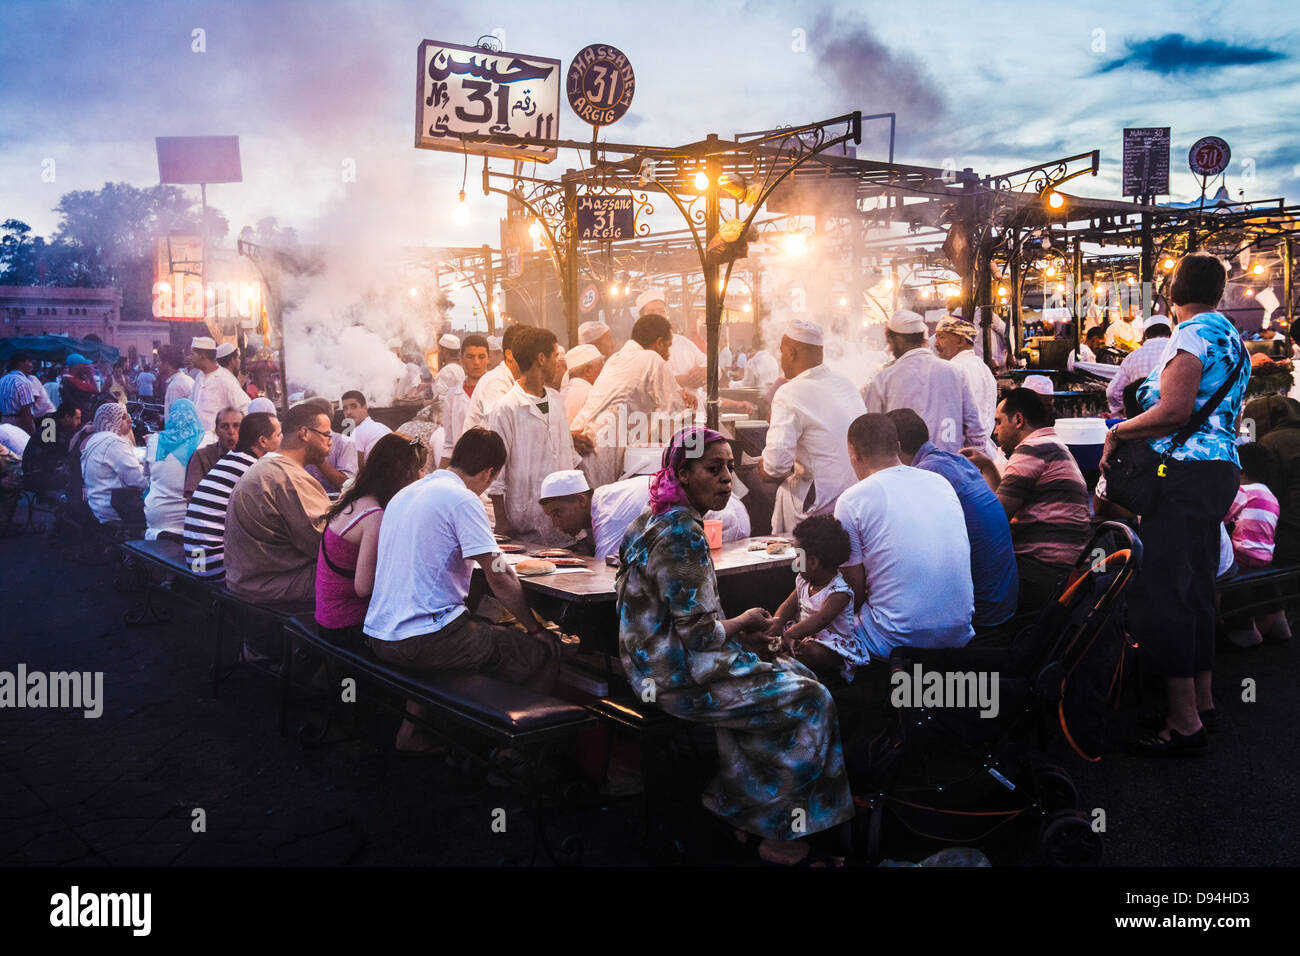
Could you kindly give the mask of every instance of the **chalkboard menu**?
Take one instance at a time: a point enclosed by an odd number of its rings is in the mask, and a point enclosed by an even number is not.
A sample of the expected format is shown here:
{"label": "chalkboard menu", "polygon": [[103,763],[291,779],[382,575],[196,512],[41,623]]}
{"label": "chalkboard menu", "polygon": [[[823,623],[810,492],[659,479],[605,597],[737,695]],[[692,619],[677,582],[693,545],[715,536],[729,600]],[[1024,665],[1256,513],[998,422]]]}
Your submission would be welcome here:
{"label": "chalkboard menu", "polygon": [[1124,128],[1123,133],[1123,196],[1169,195],[1170,127],[1157,128]]}

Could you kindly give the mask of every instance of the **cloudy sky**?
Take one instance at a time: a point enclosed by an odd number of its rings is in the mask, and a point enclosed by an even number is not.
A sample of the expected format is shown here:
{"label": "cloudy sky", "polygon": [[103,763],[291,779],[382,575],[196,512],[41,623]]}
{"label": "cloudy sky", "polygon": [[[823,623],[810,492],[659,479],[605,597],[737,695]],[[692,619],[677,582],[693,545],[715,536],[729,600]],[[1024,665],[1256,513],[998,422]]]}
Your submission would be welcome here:
{"label": "cloudy sky", "polygon": [[[1300,70],[1294,0],[1227,2],[1097,2],[1069,7],[1041,2],[676,2],[435,2],[310,0],[192,2],[2,0],[0,9],[0,212],[48,234],[57,223],[51,208],[64,192],[121,180],[143,187],[158,182],[155,135],[237,134],[241,141],[244,182],[210,187],[208,198],[231,218],[232,231],[271,214],[313,240],[382,232],[405,243],[495,244],[499,201],[474,197],[472,222],[459,228],[449,218],[462,172],[459,156],[413,149],[416,48],[423,38],[470,44],[495,31],[510,51],[568,60],[589,42],[621,47],[636,69],[637,89],[630,113],[608,134],[617,141],[664,144],[824,118],[854,110],[898,112],[898,161],[972,168],[986,174],[1100,148],[1104,175],[1070,184],[1081,193],[1118,198],[1121,131],[1126,126],[1172,126],[1172,199],[1195,199],[1196,186],[1186,164],[1187,149],[1200,135],[1219,135],[1232,145],[1227,184],[1233,196],[1300,198]],[[559,135],[579,139],[590,134],[565,104]],[[885,158],[883,127],[870,131],[858,155]],[[570,154],[552,167],[576,165]]]}

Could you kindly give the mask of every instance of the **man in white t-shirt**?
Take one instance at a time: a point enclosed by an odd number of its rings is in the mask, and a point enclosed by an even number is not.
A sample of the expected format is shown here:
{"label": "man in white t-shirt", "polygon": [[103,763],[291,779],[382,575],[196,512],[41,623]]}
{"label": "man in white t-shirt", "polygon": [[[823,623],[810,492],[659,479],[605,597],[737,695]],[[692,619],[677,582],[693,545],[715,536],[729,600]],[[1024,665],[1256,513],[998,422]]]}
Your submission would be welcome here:
{"label": "man in white t-shirt", "polygon": [[[399,491],[388,503],[380,530],[374,588],[363,629],[373,653],[383,662],[414,671],[474,670],[545,693],[550,688],[559,654],[556,639],[536,622],[511,565],[501,556],[480,498],[506,463],[506,450],[500,436],[483,428],[465,432],[453,451],[449,467],[434,472]],[[466,605],[474,564],[479,566],[493,595],[523,626],[493,624],[472,614]],[[408,721],[397,736],[399,749],[419,749],[426,742]]]}
{"label": "man in white t-shirt", "polygon": [[182,352],[178,346],[164,344],[158,348],[160,385],[163,392],[164,418],[172,403],[178,398],[190,398],[195,386],[194,380],[183,368]]}
{"label": "man in white t-shirt", "polygon": [[344,434],[348,434],[348,423],[351,422],[351,436],[355,442],[358,458],[358,471],[363,464],[365,456],[373,445],[383,436],[391,432],[390,428],[369,416],[368,405],[364,393],[358,390],[349,390],[342,395],[341,404],[344,417]]}
{"label": "man in white t-shirt", "polygon": [[857,613],[856,631],[874,657],[887,658],[895,646],[934,648],[964,646],[973,635],[974,592],[971,574],[971,550],[961,504],[951,485],[940,475],[900,464],[897,429],[887,414],[863,414],[850,425],[848,440],[851,463],[860,480],[840,496],[834,515],[849,533],[852,551],[841,574],[854,590]]}

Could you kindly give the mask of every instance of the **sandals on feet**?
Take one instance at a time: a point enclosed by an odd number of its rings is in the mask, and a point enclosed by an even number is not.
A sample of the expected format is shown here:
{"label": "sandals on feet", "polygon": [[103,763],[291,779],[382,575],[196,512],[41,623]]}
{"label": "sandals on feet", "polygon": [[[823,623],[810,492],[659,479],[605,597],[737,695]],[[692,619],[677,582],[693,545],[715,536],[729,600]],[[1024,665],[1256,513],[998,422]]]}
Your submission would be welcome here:
{"label": "sandals on feet", "polygon": [[1183,735],[1171,729],[1167,740],[1160,737],[1157,730],[1129,742],[1126,749],[1130,755],[1149,757],[1162,757],[1183,756],[1202,753],[1209,743],[1206,731],[1203,726],[1191,735]]}

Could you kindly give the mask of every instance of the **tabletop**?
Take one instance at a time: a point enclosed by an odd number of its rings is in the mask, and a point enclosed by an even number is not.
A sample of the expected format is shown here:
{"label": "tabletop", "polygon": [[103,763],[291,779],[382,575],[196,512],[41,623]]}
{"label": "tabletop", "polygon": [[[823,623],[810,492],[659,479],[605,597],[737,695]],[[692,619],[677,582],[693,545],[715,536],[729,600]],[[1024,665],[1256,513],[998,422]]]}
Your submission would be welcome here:
{"label": "tabletop", "polygon": [[[584,557],[585,571],[581,571],[521,577],[521,584],[527,590],[578,603],[595,603],[615,600],[615,584],[616,568],[608,566],[603,559]],[[792,566],[796,556],[792,543],[783,554],[768,555],[765,548],[751,550],[751,545],[762,545],[775,540],[790,540],[779,536],[764,536],[743,539],[723,545],[721,549],[711,552],[716,576],[725,577],[770,568],[782,568]],[[508,555],[507,559],[513,563],[529,555]],[[527,545],[530,552],[545,546],[519,542]]]}

